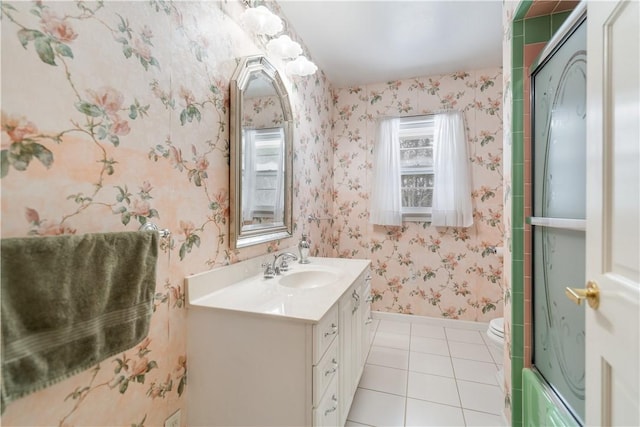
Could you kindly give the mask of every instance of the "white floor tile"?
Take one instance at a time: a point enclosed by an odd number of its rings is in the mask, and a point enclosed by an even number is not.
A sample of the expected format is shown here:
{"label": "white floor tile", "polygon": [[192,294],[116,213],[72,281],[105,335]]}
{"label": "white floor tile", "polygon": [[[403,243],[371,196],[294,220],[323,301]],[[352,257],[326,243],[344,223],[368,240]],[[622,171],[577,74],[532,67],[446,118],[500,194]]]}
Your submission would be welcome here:
{"label": "white floor tile", "polygon": [[377,330],[378,323],[379,325],[379,320],[376,320],[374,319],[371,324],[370,327],[370,339],[372,343]]}
{"label": "white floor tile", "polygon": [[455,379],[432,375],[413,372],[409,372],[408,390],[407,395],[408,397],[454,406],[460,406],[460,401],[456,384]]}
{"label": "white floor tile", "polygon": [[500,415],[496,415],[490,414],[464,409],[463,411],[467,427],[499,427],[504,426],[504,418]]}
{"label": "white floor tile", "polygon": [[406,419],[405,426],[425,427],[454,426],[464,426],[464,420],[461,408],[450,406],[419,400],[411,399],[407,399]]}
{"label": "white floor tile", "polygon": [[370,324],[371,330],[371,331],[376,332],[378,326],[380,322],[380,320],[378,319],[372,319],[372,323]]}
{"label": "white floor tile", "polygon": [[387,332],[381,331],[377,331],[373,343],[374,346],[397,348],[407,350],[409,349],[410,335],[406,335]]}
{"label": "white floor tile", "polygon": [[382,347],[372,346],[368,356],[367,363],[370,364],[384,366],[399,369],[408,369],[409,359],[409,351],[387,347]]}
{"label": "white floor tile", "polygon": [[499,415],[503,411],[504,403],[504,399],[501,391],[499,387],[490,385],[458,380],[458,388],[463,409],[469,409]]}
{"label": "white floor tile", "polygon": [[482,338],[486,345],[490,347],[491,346],[493,341],[488,337],[487,332],[488,331],[484,331],[481,335],[482,335]]}
{"label": "white floor tile", "polygon": [[354,427],[407,426],[479,426],[503,426],[504,397],[495,374],[503,362],[503,351],[492,344],[482,331],[466,329],[454,324],[447,328],[433,324],[406,322],[376,318],[370,328],[374,338],[346,425]]}
{"label": "white floor tile", "polygon": [[504,352],[503,348],[499,348],[493,345],[488,344],[488,348],[490,353],[495,363],[499,365],[503,365],[504,361]]}
{"label": "white floor tile", "polygon": [[407,371],[399,369],[367,364],[364,369],[359,385],[361,388],[404,396],[405,396],[407,387]]}
{"label": "white floor tile", "polygon": [[447,341],[438,339],[423,337],[412,337],[411,342],[410,350],[419,352],[449,356],[449,350],[447,345]]}
{"label": "white floor tile", "polygon": [[499,385],[496,378],[497,370],[496,365],[493,363],[464,359],[452,358],[451,360],[454,370],[456,379],[476,382],[493,385]]}
{"label": "white floor tile", "polygon": [[354,422],[374,426],[400,426],[404,425],[405,402],[405,397],[358,388],[356,392],[352,406],[347,419]]}
{"label": "white floor tile", "polygon": [[417,336],[431,338],[442,339],[442,340],[446,339],[445,333],[443,327],[425,324],[416,323],[412,323],[411,330],[411,336]]}
{"label": "white floor tile", "polygon": [[447,340],[451,341],[455,341],[471,343],[478,344],[485,344],[479,331],[465,329],[449,328],[445,328],[445,332],[447,337]]}
{"label": "white floor tile", "polygon": [[411,324],[407,322],[403,322],[387,320],[380,320],[378,328],[378,332],[388,332],[409,335],[410,333]]}
{"label": "white floor tile", "polygon": [[454,378],[454,373],[450,357],[432,354],[416,352],[411,352],[409,358],[409,369],[410,371],[443,376]]}
{"label": "white floor tile", "polygon": [[493,363],[494,361],[486,345],[484,344],[477,344],[449,341],[449,349],[451,357],[474,360]]}

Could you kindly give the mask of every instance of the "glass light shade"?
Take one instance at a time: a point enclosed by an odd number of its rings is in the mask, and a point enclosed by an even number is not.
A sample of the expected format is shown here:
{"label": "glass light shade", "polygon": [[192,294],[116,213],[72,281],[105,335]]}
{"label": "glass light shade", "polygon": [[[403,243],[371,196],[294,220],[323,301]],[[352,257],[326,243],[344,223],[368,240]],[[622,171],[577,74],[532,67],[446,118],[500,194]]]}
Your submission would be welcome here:
{"label": "glass light shade", "polygon": [[270,40],[267,44],[267,49],[270,55],[281,58],[290,59],[296,58],[302,53],[302,49],[299,43],[292,40],[288,35],[282,35],[277,38]]}
{"label": "glass light shade", "polygon": [[264,6],[259,6],[255,8],[249,8],[242,13],[241,21],[246,28],[257,34],[264,34],[274,36],[283,30],[283,24],[281,19]]}
{"label": "glass light shade", "polygon": [[286,65],[286,70],[287,74],[292,75],[305,76],[313,74],[316,72],[318,68],[313,62],[309,61],[306,57],[301,55],[294,60],[290,62]]}

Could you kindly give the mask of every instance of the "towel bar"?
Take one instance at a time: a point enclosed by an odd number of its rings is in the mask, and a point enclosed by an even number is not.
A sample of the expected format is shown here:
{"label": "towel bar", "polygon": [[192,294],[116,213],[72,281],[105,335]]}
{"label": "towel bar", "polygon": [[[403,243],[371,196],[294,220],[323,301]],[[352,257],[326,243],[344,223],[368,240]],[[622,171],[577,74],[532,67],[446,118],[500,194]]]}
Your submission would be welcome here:
{"label": "towel bar", "polygon": [[309,223],[316,221],[318,222],[322,220],[326,220],[328,221],[334,219],[331,217],[327,217],[323,218],[319,217],[314,214],[310,214],[307,219]]}
{"label": "towel bar", "polygon": [[146,222],[139,227],[139,231],[158,231],[160,239],[161,238],[166,238],[170,237],[171,233],[169,229],[159,229],[159,227],[154,223],[150,222]]}

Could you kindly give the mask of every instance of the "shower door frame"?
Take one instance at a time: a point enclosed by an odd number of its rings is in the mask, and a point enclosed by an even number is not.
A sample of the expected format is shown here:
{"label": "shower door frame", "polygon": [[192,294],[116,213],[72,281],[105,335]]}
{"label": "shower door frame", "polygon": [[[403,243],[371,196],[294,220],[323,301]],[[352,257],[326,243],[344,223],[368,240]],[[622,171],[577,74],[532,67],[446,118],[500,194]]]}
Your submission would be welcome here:
{"label": "shower door frame", "polygon": [[[531,127],[530,136],[532,141],[530,150],[531,168],[531,174],[529,178],[531,183],[530,204],[532,211],[526,222],[532,226],[541,226],[565,229],[582,230],[586,231],[586,220],[581,220],[554,218],[536,218],[534,211],[535,188],[536,184],[535,179],[535,91],[534,76],[556,53],[582,24],[586,24],[587,15],[586,2],[581,2],[548,42],[530,68],[530,97],[529,101],[531,118]],[[535,350],[531,349],[532,369],[541,382],[546,385],[553,394],[554,400],[564,406],[569,414],[573,417],[578,425],[583,425],[572,407],[554,386],[542,374],[536,367],[534,363]],[[531,322],[532,334],[532,345],[535,345],[535,324],[534,320],[535,310],[535,299],[532,288],[532,299],[530,308],[532,315]],[[531,247],[532,287],[535,279],[533,251],[535,247],[535,234],[532,227],[531,234]]]}

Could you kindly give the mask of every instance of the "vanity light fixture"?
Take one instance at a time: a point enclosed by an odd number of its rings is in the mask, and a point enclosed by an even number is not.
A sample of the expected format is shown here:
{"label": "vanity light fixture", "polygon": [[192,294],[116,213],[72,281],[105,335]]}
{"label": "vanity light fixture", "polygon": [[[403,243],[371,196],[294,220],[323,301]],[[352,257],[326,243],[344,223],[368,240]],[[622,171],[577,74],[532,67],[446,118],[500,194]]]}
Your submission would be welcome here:
{"label": "vanity light fixture", "polygon": [[[286,60],[294,59],[287,63],[285,67],[286,73],[290,75],[305,76],[313,74],[317,71],[317,66],[302,55],[302,49],[299,43],[295,42],[288,35],[282,35],[277,38],[273,38],[267,43],[266,47],[269,54],[274,57]],[[247,8],[240,17],[240,22],[250,31],[256,34],[272,37],[279,33],[283,30],[283,23],[280,17],[279,17],[264,6],[259,6],[254,8]]]}
{"label": "vanity light fixture", "polygon": [[282,35],[277,38],[270,40],[266,45],[268,53],[273,56],[278,57],[285,59],[293,59],[297,57],[303,53],[302,49],[299,43],[295,42],[287,35]]}
{"label": "vanity light fixture", "polygon": [[318,67],[314,63],[310,61],[304,56],[300,55],[294,60],[286,64],[286,71],[288,75],[307,76],[313,74],[317,71]]}
{"label": "vanity light fixture", "polygon": [[283,24],[281,19],[264,6],[260,6],[253,8],[249,8],[244,11],[241,16],[241,22],[251,31],[257,34],[263,34],[271,36],[274,36],[283,30]]}

